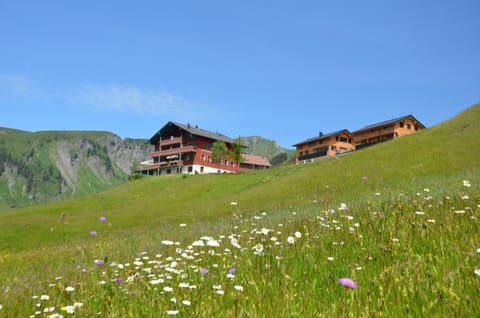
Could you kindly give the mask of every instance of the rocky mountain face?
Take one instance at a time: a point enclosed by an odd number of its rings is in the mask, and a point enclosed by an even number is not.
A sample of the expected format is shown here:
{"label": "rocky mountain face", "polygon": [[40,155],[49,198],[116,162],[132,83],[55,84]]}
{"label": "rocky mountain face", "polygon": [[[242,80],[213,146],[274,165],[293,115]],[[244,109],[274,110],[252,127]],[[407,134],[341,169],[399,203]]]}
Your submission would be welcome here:
{"label": "rocky mountain face", "polygon": [[34,133],[4,128],[0,128],[0,211],[42,202],[91,194],[111,188],[127,181],[132,167],[135,162],[144,161],[151,150],[147,140],[123,139],[109,132],[65,131],[47,131]]}
{"label": "rocky mountain face", "polygon": [[295,155],[295,150],[291,150],[282,148],[276,141],[257,136],[252,136],[250,137],[242,137],[242,143],[246,146],[245,153],[252,154],[265,157],[269,160],[272,165],[278,165],[293,159]]}

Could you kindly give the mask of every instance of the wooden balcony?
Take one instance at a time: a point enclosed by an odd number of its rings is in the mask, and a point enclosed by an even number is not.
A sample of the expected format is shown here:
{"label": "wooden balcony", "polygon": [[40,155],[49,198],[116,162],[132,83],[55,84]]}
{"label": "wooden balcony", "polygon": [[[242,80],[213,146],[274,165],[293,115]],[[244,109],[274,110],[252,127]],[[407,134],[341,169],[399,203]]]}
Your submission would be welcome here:
{"label": "wooden balcony", "polygon": [[175,138],[162,140],[160,142],[160,147],[163,146],[182,143],[183,141],[184,140],[180,137]]}
{"label": "wooden balcony", "polygon": [[196,152],[196,150],[197,148],[193,146],[188,146],[186,147],[174,148],[172,149],[155,152],[150,153],[148,156],[152,158],[156,157],[173,155],[176,154],[191,152]]}
{"label": "wooden balcony", "polygon": [[181,160],[174,160],[172,161],[168,161],[160,162],[148,165],[146,168],[146,170],[151,170],[165,167],[169,167],[180,166],[184,164],[185,163]]}

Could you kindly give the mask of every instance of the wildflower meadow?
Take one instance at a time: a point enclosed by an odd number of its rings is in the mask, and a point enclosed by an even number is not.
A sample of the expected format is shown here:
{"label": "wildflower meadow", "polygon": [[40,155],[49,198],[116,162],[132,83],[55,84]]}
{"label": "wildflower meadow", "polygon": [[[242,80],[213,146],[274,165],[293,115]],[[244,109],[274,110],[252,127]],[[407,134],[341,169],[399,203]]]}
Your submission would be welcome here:
{"label": "wildflower meadow", "polygon": [[[108,223],[116,220],[99,215],[91,224],[92,231],[86,233],[87,241],[83,246],[63,247],[61,251],[52,250],[53,264],[48,265],[34,260],[27,265],[14,255],[2,255],[2,266],[9,262],[18,267],[9,271],[18,275],[3,275],[0,316],[5,317],[251,317],[302,317],[441,316],[472,317],[480,312],[478,297],[480,282],[479,195],[472,190],[470,180],[459,180],[462,192],[438,195],[423,187],[415,192],[384,193],[376,192],[354,204],[343,202],[333,204],[312,199],[310,206],[300,211],[261,211],[254,213],[242,210],[242,202],[230,202],[231,216],[218,224],[178,224],[163,236],[146,233],[138,236],[139,242],[132,237],[115,237],[109,234]],[[31,266],[46,270],[42,273],[31,271]],[[46,262],[50,256],[33,253]],[[152,236],[156,239],[145,244],[141,242]],[[42,253],[48,253],[50,249],[42,249]]]}

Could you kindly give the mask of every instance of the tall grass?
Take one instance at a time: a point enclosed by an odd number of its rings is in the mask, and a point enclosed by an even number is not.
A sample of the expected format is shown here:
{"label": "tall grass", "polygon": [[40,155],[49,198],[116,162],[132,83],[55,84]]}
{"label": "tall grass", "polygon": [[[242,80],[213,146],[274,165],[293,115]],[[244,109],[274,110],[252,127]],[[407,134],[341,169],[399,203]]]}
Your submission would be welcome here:
{"label": "tall grass", "polygon": [[[390,142],[344,157],[307,165],[293,166],[246,174],[153,178],[137,181],[110,191],[80,200],[64,201],[0,215],[2,251],[0,255],[0,317],[19,317],[55,315],[89,317],[158,317],[174,315],[184,317],[293,317],[448,316],[471,317],[479,313],[480,240],[479,236],[480,184],[477,137],[480,108],[476,106],[453,120],[415,135]],[[348,289],[339,284],[338,278],[352,278],[358,285],[358,289]]]}

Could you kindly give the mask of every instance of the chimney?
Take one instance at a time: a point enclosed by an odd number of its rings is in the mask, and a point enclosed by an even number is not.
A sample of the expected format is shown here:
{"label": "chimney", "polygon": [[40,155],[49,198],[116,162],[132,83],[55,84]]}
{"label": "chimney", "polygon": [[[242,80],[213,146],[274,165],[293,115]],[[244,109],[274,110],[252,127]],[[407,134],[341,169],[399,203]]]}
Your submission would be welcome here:
{"label": "chimney", "polygon": [[187,129],[190,129],[190,123],[187,123]]}
{"label": "chimney", "polygon": [[321,130],[319,133],[320,138],[322,135],[323,137],[323,132]]}

